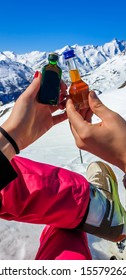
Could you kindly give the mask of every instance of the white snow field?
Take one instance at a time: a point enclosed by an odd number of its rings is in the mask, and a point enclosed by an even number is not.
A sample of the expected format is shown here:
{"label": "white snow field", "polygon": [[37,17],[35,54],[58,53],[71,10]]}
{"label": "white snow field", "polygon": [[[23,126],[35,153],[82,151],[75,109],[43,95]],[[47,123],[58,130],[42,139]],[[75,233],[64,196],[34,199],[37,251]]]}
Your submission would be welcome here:
{"label": "white snow field", "polygon": [[[75,171],[81,174],[85,175],[85,171],[89,163],[99,159],[93,155],[82,150],[83,164],[81,163],[78,149],[75,145],[74,140],[69,127],[68,121],[66,121],[54,127],[46,134],[34,143],[20,153],[21,156],[25,157],[41,162],[49,163],[55,165],[61,166],[68,169]],[[34,259],[39,245],[39,237],[42,231],[43,225],[32,225],[24,223],[12,222],[8,221],[0,220],[0,260],[30,260]],[[126,259],[126,249],[121,253],[117,247],[116,243],[111,242],[95,237],[91,235],[88,235],[89,245],[94,260],[108,260],[112,255],[116,255],[118,259]],[[122,88],[111,91],[107,91],[101,94],[100,98],[104,103],[107,106],[111,109],[117,112],[126,119],[126,113],[125,109],[126,99],[126,87]],[[119,184],[119,193],[122,203],[125,208],[126,199],[125,201],[126,195],[125,190],[123,186],[122,181],[123,172],[115,166],[111,165],[116,174]],[[1,115],[0,124],[5,120],[10,113],[13,102],[8,105],[1,106],[1,112],[6,109],[7,113],[2,116]],[[98,122],[99,120],[97,116],[93,116],[93,122]]]}

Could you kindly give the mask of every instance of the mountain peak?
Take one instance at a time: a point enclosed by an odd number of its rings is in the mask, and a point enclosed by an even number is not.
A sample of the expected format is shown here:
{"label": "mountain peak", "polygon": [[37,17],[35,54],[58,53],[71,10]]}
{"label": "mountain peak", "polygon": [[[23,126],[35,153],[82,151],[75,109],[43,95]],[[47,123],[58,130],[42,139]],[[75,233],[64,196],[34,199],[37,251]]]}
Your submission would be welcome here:
{"label": "mountain peak", "polygon": [[[5,96],[10,96],[9,101],[12,95],[12,100],[16,98],[26,87],[33,78],[33,73],[37,70],[41,71],[44,64],[48,62],[47,57],[48,59],[48,52],[33,51],[28,53],[22,54],[16,54],[10,51],[5,51],[0,53],[0,100],[5,100]],[[59,54],[59,64],[63,71],[63,77],[64,81],[69,80],[69,76],[68,69],[64,61],[63,57],[63,53],[65,50],[74,49],[76,54],[76,61],[80,74],[84,77],[88,76],[96,70],[107,61],[109,65],[106,73],[110,75],[109,70],[112,64],[114,68],[114,60],[112,61],[111,59],[120,55],[119,60],[122,66],[124,64],[121,60],[121,54],[124,53],[123,60],[125,60],[126,45],[126,41],[121,41],[115,38],[111,41],[106,43],[102,46],[89,45],[85,45],[81,46],[76,43],[73,46],[67,45],[60,49],[55,51]],[[120,74],[116,75],[117,67],[112,69],[112,76],[114,72],[115,77],[119,79]],[[98,73],[99,77],[97,77],[98,82],[100,79],[100,74]],[[91,80],[90,84],[97,83]],[[125,77],[125,67],[123,71]],[[121,71],[120,67],[118,72]],[[7,97],[6,102],[7,104]],[[99,88],[99,82],[98,85]]]}

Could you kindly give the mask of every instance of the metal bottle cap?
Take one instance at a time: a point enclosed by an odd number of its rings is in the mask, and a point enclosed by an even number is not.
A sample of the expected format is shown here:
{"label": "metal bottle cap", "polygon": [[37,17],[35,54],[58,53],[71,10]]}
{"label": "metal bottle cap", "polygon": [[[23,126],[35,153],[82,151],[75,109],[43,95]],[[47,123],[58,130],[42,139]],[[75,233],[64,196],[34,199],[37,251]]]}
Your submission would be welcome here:
{"label": "metal bottle cap", "polygon": [[53,62],[57,62],[58,60],[58,54],[56,53],[50,53],[48,57],[48,60]]}

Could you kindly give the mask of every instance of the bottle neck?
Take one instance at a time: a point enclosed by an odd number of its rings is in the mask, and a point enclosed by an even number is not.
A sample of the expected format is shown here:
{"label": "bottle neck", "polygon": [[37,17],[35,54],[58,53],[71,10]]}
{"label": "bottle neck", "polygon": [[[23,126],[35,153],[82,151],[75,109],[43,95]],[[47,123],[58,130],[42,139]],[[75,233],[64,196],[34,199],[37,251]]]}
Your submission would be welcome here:
{"label": "bottle neck", "polygon": [[52,61],[49,61],[49,64],[53,65],[57,65],[57,60],[56,62]]}
{"label": "bottle neck", "polygon": [[79,72],[77,68],[76,63],[74,58],[68,58],[70,59],[66,59],[66,63],[68,67],[71,80],[73,83],[79,81],[81,78]]}
{"label": "bottle neck", "polygon": [[76,70],[77,68],[76,63],[74,59],[75,58],[68,58],[67,60],[66,58],[66,63],[68,67],[69,70]]}

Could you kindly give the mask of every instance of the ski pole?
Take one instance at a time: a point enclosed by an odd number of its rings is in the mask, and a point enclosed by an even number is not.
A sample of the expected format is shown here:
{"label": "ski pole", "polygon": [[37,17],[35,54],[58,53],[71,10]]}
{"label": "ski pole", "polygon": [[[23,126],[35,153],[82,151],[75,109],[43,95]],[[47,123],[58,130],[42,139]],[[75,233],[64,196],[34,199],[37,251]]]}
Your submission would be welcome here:
{"label": "ski pole", "polygon": [[83,163],[83,159],[81,149],[79,149],[80,158],[82,165]]}

